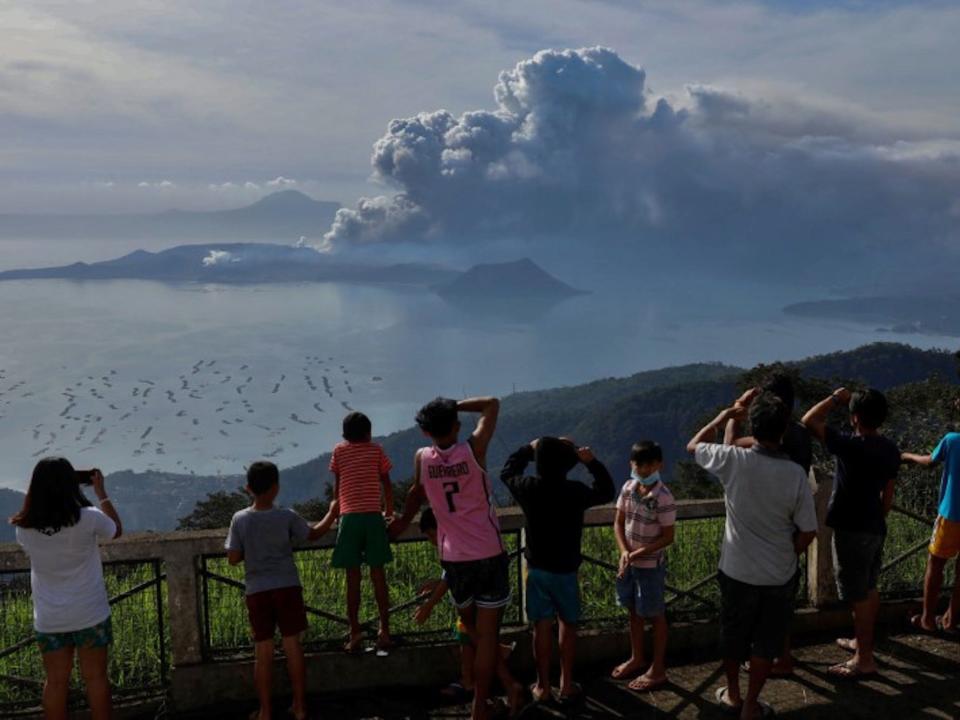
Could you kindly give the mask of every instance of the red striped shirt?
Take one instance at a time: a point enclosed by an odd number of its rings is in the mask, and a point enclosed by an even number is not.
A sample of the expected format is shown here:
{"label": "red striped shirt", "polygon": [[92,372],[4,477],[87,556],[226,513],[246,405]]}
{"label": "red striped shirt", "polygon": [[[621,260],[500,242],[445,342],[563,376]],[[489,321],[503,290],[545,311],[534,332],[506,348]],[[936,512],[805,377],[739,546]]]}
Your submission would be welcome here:
{"label": "red striped shirt", "polygon": [[381,476],[390,472],[392,464],[380,445],[370,442],[354,443],[343,441],[334,448],[330,464],[330,471],[338,476],[338,496],[341,514],[379,512],[383,509],[381,499]]}

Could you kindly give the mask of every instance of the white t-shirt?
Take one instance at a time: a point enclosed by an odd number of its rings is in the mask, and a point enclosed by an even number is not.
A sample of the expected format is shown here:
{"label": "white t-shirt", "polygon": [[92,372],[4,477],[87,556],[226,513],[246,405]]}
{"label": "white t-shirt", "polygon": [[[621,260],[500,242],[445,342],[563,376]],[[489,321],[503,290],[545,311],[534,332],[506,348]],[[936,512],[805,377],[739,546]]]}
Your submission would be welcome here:
{"label": "white t-shirt", "polygon": [[80,518],[75,525],[63,528],[53,534],[35,529],[16,528],[16,539],[31,559],[31,584],[34,609],[34,626],[37,632],[60,633],[81,630],[97,625],[111,616],[98,547],[98,539],[112,539],[117,531],[114,521],[98,509],[86,507],[80,509]]}
{"label": "white t-shirt", "polygon": [[793,537],[795,532],[817,531],[817,520],[812,492],[804,470],[786,456],[769,452],[759,446],[749,449],[710,443],[699,443],[694,454],[697,464],[717,478],[723,486],[726,508],[725,532],[721,549],[720,570],[729,577],[750,585],[773,586],[786,584],[797,571],[797,559]]}

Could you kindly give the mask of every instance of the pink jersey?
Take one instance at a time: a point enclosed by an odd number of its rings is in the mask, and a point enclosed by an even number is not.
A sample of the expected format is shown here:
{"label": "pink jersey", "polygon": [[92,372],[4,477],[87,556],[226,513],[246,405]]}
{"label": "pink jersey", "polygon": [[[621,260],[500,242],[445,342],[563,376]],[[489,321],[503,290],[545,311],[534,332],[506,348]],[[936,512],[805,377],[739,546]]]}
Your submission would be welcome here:
{"label": "pink jersey", "polygon": [[460,442],[443,451],[435,446],[422,449],[420,456],[420,480],[437,520],[439,553],[442,561],[459,562],[485,559],[498,556],[504,552],[497,516],[491,501],[485,470],[478,463],[469,442]]}

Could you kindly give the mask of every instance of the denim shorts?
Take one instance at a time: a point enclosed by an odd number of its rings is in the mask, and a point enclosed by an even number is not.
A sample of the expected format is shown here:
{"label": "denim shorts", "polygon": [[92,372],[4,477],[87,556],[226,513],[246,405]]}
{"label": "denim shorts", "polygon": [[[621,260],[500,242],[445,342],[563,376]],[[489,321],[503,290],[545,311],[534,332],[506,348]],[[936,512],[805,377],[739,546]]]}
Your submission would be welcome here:
{"label": "denim shorts", "polygon": [[870,591],[876,590],[882,563],[882,557],[885,535],[852,531],[834,530],[832,546],[839,600],[850,602],[859,602],[866,599]]}
{"label": "denim shorts", "polygon": [[623,577],[618,577],[616,583],[617,599],[619,605],[633,612],[640,617],[650,618],[662,615],[665,611],[665,590],[666,564],[662,562],[657,568],[639,568],[631,566],[626,569]]}
{"label": "denim shorts", "polygon": [[39,646],[41,654],[52,652],[68,647],[72,647],[80,649],[89,649],[109,646],[113,640],[111,617],[94,626],[75,631],[59,633],[44,633],[36,630],[35,638]]}
{"label": "denim shorts", "polygon": [[567,573],[556,573],[529,567],[526,584],[526,610],[529,621],[534,623],[559,617],[564,623],[575,624],[579,622],[581,609],[578,576],[577,572]]}

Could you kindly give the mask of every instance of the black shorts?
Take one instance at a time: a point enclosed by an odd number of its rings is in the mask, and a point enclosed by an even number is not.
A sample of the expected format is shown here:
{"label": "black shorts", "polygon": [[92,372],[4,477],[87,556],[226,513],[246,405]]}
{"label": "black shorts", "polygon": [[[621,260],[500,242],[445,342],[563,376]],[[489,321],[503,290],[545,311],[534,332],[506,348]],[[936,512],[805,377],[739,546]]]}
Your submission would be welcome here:
{"label": "black shorts", "polygon": [[721,650],[724,658],[742,661],[755,657],[772,660],[781,655],[793,613],[799,575],[795,575],[788,583],[778,586],[760,586],[743,583],[718,572],[718,577],[721,593]]}
{"label": "black shorts", "polygon": [[463,608],[475,605],[480,608],[502,608],[509,604],[511,597],[511,591],[509,577],[509,557],[504,553],[494,557],[475,561],[449,562],[445,561],[441,563],[449,591],[457,608]]}
{"label": "black shorts", "polygon": [[839,599],[846,602],[860,602],[866,599],[869,593],[877,588],[881,568],[885,534],[877,534],[852,531],[834,530],[832,547]]}

